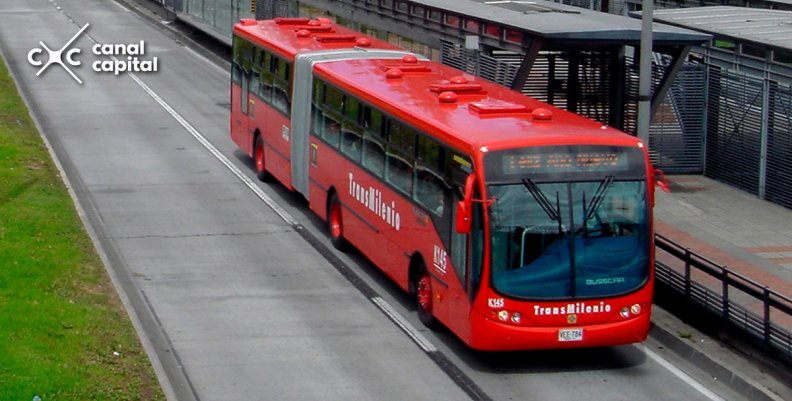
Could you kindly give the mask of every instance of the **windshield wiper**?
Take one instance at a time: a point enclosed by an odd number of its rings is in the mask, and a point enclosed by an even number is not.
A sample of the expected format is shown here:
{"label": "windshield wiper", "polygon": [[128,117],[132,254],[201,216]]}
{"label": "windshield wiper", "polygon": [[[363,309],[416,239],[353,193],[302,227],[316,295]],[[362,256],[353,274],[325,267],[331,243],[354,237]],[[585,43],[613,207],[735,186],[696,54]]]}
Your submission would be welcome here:
{"label": "windshield wiper", "polygon": [[553,206],[541,190],[533,181],[528,178],[523,178],[522,182],[529,192],[533,196],[550,219],[558,222],[558,232],[559,234],[563,233],[563,229],[561,217],[559,212],[560,210],[560,202],[557,194],[556,199],[556,207]]}
{"label": "windshield wiper", "polygon": [[[583,222],[585,227],[586,222],[591,219],[596,211],[600,206],[604,200],[604,196],[609,188],[613,182],[615,178],[613,175],[607,175],[603,181],[601,181],[590,203],[587,208]],[[583,201],[585,205],[585,192],[584,194]]]}

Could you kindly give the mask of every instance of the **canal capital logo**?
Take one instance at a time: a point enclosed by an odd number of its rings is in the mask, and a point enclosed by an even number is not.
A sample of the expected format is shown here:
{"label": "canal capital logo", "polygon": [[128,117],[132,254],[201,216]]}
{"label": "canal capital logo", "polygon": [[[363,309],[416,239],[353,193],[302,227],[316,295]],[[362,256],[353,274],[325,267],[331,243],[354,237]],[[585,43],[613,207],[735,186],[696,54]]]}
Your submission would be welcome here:
{"label": "canal capital logo", "polygon": [[[100,59],[91,62],[91,69],[98,73],[112,73],[116,75],[126,72],[155,72],[159,69],[157,56],[150,59],[142,59],[146,51],[145,42],[141,40],[137,43],[123,44],[107,44],[95,43],[91,48],[91,52]],[[38,77],[53,65],[60,65],[79,85],[84,83],[71,67],[79,67],[83,63],[77,58],[82,53],[82,49],[71,46],[78,38],[86,32],[91,23],[87,23],[75,34],[57,50],[52,49],[42,41],[39,42],[40,47],[35,47],[28,52],[27,59],[30,64],[35,67],[40,67],[36,74]]]}

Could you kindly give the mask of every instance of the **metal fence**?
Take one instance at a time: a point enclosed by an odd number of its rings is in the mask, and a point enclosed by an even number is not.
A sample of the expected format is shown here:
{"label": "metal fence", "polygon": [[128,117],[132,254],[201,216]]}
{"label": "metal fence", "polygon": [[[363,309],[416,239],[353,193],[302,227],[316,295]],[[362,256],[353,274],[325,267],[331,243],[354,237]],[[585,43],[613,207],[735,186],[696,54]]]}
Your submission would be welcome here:
{"label": "metal fence", "polygon": [[672,83],[666,96],[653,118],[649,135],[649,147],[653,165],[662,169],[667,173],[702,174],[703,169],[703,157],[705,130],[702,110],[706,109],[706,69],[703,64],[685,63],[680,69],[676,78]]}
{"label": "metal fence", "polygon": [[655,243],[658,251],[658,259],[656,263],[656,277],[658,286],[665,286],[695,304],[720,318],[724,323],[740,331],[764,346],[767,351],[777,355],[787,363],[792,362],[792,298],[786,296],[689,250],[661,235],[657,234]]}
{"label": "metal fence", "polygon": [[768,120],[768,132],[766,158],[766,185],[764,189],[764,198],[792,209],[792,88],[770,84],[770,90]]}
{"label": "metal fence", "polygon": [[726,70],[716,66],[710,66],[709,73],[707,118],[707,146],[705,175],[730,184],[769,201],[792,208],[792,131],[792,106],[792,87],[770,80],[758,78],[743,73]]}

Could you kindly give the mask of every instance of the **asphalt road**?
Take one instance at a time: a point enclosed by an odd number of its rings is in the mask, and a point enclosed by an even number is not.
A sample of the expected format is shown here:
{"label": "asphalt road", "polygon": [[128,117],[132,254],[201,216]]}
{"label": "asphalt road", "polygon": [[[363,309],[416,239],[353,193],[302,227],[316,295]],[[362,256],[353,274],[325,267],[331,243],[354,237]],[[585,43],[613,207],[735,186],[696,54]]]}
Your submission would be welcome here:
{"label": "asphalt road", "polygon": [[[320,221],[305,208],[304,202],[277,185],[256,182],[249,160],[237,151],[228,137],[229,76],[227,70],[196,54],[163,28],[110,0],[4,0],[0,5],[0,49],[63,170],[170,399],[185,400],[328,400],[375,399],[458,400],[470,398],[513,400],[697,400],[740,399],[735,393],[690,367],[680,370],[652,344],[577,351],[486,354],[469,351],[447,332],[428,332],[420,326],[408,299],[359,255],[332,252]],[[109,59],[92,53],[93,44],[130,44],[143,40],[147,47],[142,59],[158,58],[159,71],[117,75],[92,71],[92,63]],[[38,77],[39,66],[30,65],[28,53],[42,43],[57,51],[87,24],[91,24],[65,49],[82,49],[70,57],[81,65],[65,64],[83,84],[79,84],[61,65],[51,65]],[[46,63],[47,51],[32,57]]]}

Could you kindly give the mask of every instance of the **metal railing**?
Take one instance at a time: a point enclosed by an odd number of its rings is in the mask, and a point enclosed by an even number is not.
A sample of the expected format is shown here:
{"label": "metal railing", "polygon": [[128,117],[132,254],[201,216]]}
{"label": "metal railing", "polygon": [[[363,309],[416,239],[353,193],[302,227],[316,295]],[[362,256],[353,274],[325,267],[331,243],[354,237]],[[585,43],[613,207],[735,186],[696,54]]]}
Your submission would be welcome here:
{"label": "metal railing", "polygon": [[[787,362],[792,361],[792,333],[787,327],[792,327],[792,299],[759,283],[714,262],[676,243],[661,235],[656,234],[657,259],[656,264],[656,277],[659,285],[663,285],[686,297],[691,302],[720,317],[724,322],[748,335],[752,339],[764,345],[769,352],[776,352]],[[675,258],[667,258],[666,254]]]}

